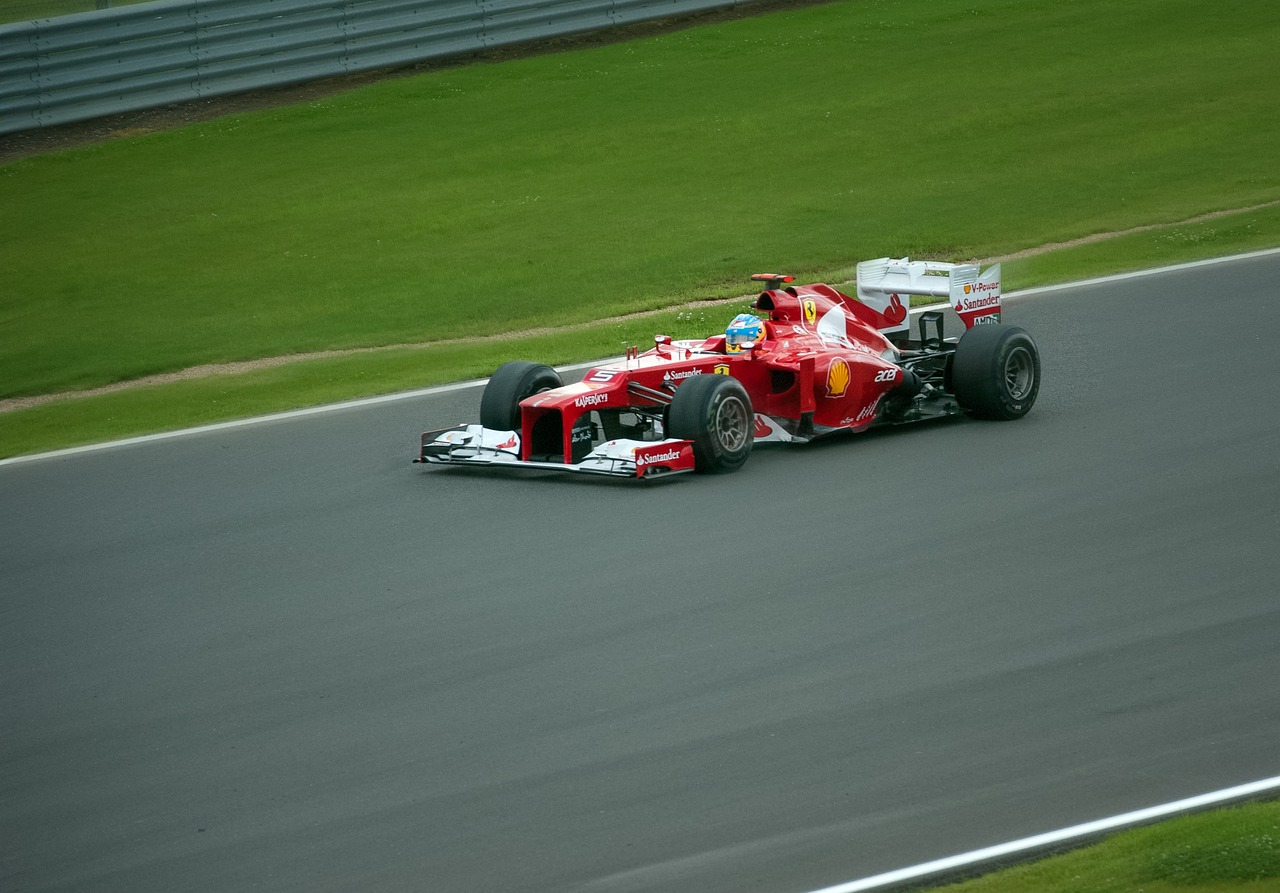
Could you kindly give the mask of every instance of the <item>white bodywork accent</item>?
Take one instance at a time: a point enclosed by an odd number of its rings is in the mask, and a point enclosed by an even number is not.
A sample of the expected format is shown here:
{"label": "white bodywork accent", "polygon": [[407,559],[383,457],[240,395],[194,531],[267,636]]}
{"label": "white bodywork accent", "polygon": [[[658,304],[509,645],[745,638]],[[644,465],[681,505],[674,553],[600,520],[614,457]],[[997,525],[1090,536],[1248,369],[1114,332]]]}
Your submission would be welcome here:
{"label": "white bodywork accent", "polygon": [[797,439],[769,417],[760,413],[755,413],[754,417],[755,421],[754,442],[759,443],[775,442],[786,443],[796,441]]}
{"label": "white bodywork accent", "polygon": [[[993,315],[998,316],[999,309],[1001,268],[998,263],[982,272],[976,263],[962,264],[932,261],[912,261],[908,258],[885,258],[861,262],[857,266],[856,293],[859,301],[883,314],[894,298],[900,299],[906,309],[910,309],[909,295],[916,295],[945,298],[956,311],[977,292],[994,301]],[[909,327],[909,315],[901,324],[881,330],[887,332],[906,331]]]}
{"label": "white bodywork accent", "polygon": [[[438,432],[434,439],[424,444],[423,462],[443,464],[460,464],[543,469],[565,472],[589,473],[631,477],[637,476],[636,450],[667,446],[678,450],[689,442],[682,440],[643,441],[624,439],[612,440],[601,444],[576,463],[521,460],[520,432],[489,429],[477,424],[469,424]],[[448,448],[446,453],[433,455],[425,451],[432,446]],[[689,469],[675,469],[661,473],[681,473]]]}
{"label": "white bodywork accent", "polygon": [[953,274],[951,278],[951,289],[949,298],[952,309],[964,320],[966,327],[984,323],[999,323],[1002,294],[1001,267],[998,263],[977,275],[977,265],[966,265],[964,276]]}
{"label": "white bodywork accent", "polygon": [[848,338],[845,311],[839,306],[832,308],[819,319],[816,328],[816,334],[826,345],[836,345],[848,348],[854,347],[854,343]]}

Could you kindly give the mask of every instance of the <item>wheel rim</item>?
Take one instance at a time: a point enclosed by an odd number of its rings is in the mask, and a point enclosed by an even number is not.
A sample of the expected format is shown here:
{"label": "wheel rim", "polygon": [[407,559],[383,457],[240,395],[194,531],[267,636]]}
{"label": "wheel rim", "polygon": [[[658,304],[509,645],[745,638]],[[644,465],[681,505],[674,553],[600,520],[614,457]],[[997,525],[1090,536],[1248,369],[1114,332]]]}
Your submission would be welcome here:
{"label": "wheel rim", "polygon": [[749,437],[748,414],[743,402],[733,396],[724,400],[716,410],[714,432],[720,446],[726,453],[733,453],[742,449]]}
{"label": "wheel rim", "polygon": [[1030,352],[1024,348],[1017,348],[1009,356],[1005,364],[1004,379],[1006,389],[1011,399],[1018,401],[1026,398],[1034,386],[1035,378],[1034,364]]}

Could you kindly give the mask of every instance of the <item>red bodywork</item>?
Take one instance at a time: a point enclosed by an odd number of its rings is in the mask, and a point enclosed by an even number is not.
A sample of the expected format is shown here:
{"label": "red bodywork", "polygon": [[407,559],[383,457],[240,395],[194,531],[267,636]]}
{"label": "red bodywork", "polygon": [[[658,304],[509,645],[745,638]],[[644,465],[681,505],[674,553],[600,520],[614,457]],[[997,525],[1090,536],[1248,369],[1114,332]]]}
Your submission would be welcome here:
{"label": "red bodywork", "polygon": [[[880,314],[828,285],[818,285],[764,291],[752,306],[765,321],[766,337],[751,350],[727,354],[723,334],[698,341],[672,342],[660,335],[654,348],[633,357],[591,368],[580,382],[522,400],[522,459],[529,460],[536,453],[550,452],[545,430],[553,425],[562,441],[559,452],[568,457],[573,455],[573,427],[579,417],[594,410],[663,404],[685,378],[705,374],[730,374],[745,386],[756,414],[776,423],[757,419],[756,439],[765,439],[780,430],[803,439],[829,430],[862,428],[874,422],[879,401],[902,381],[904,372],[895,362],[897,350],[876,327],[887,322]],[[559,417],[554,423],[542,419],[553,414]]]}
{"label": "red bodywork", "polygon": [[[659,335],[652,349],[591,368],[579,383],[565,386],[552,368],[521,359],[504,364],[486,385],[479,423],[424,433],[418,461],[558,470],[641,478],[691,471],[730,471],[742,466],[754,441],[804,442],[829,432],[908,423],[968,413],[988,418],[1018,418],[1030,408],[1038,388],[1039,364],[1035,344],[1022,329],[992,327],[1000,323],[1000,267],[884,258],[859,263],[856,299],[826,284],[784,287],[793,277],[758,273],[751,278],[767,285],[751,306],[765,328],[755,343],[737,344],[756,335],[756,320],[736,318],[726,334],[681,342]],[[946,300],[965,325],[967,338],[944,338],[942,310],[930,309],[920,313],[918,339],[910,337],[909,295],[925,295]],[[712,375],[730,376],[735,382],[705,380]],[[980,324],[985,332],[975,338],[969,333]]]}

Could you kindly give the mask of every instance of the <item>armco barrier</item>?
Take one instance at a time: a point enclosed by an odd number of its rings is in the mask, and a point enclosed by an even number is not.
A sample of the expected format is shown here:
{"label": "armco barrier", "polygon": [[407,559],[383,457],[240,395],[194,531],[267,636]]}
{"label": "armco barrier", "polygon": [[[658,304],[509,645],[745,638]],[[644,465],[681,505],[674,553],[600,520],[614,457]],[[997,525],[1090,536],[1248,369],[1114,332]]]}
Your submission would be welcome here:
{"label": "armco barrier", "polygon": [[0,26],[0,134],[208,97],[475,52],[494,47],[609,28],[700,11],[746,5],[757,0],[347,0],[160,0],[154,2]]}

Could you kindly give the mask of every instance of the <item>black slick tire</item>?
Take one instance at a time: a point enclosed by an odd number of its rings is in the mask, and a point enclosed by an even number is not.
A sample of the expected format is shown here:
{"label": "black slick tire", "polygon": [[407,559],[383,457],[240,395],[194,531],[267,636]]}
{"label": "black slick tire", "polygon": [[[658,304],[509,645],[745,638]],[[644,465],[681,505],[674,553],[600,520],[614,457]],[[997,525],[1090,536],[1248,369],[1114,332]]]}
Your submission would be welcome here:
{"label": "black slick tire", "polygon": [[695,461],[695,470],[702,473],[720,473],[736,471],[746,462],[754,442],[754,416],[749,396],[739,381],[727,375],[703,374],[688,378],[678,387],[668,410],[668,436],[692,441]]}
{"label": "black slick tire", "polygon": [[950,375],[952,389],[961,407],[976,418],[999,420],[1014,420],[1026,415],[1036,401],[1040,384],[1040,358],[1037,346],[1029,334],[1022,328],[995,324],[976,326],[966,331],[957,344]]}
{"label": "black slick tire", "polygon": [[480,423],[486,428],[505,431],[521,429],[520,401],[537,393],[560,387],[563,383],[558,373],[549,366],[526,361],[514,361],[504,364],[495,372],[483,391],[480,408]]}

